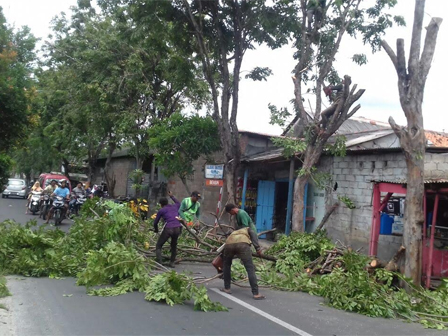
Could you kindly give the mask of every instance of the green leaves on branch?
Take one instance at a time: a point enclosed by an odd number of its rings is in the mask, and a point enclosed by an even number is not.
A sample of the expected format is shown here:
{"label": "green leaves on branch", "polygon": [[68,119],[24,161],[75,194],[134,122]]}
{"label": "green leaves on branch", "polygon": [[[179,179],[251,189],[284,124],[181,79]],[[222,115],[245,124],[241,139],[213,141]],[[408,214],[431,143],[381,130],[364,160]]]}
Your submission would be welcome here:
{"label": "green leaves on branch", "polygon": [[[138,246],[144,246],[144,243],[156,239],[150,231],[151,222],[137,222],[130,208],[110,201],[101,206],[97,205],[98,198],[84,203],[82,216],[77,218],[67,234],[58,229],[50,230],[45,226],[37,226],[36,222],[30,222],[23,226],[11,220],[0,222],[0,274],[16,274],[28,276],[48,276],[52,278],[59,278],[63,276],[76,276],[78,285],[85,285],[89,295],[106,296],[114,296],[137,290],[145,292],[147,300],[164,301],[169,304],[179,304],[194,298],[195,309],[205,311],[221,311],[227,309],[221,305],[210,301],[205,288],[198,288],[191,277],[173,272],[156,275],[150,273],[154,261],[140,252]],[[109,209],[109,215],[92,219],[87,218],[93,213],[104,214],[105,208]],[[109,284],[114,286],[99,289],[92,287]],[[0,281],[0,292],[4,289]]]}
{"label": "green leaves on branch", "polygon": [[272,70],[266,67],[256,67],[248,73],[245,77],[247,79],[251,79],[255,81],[267,81],[267,78],[273,74]]}
{"label": "green leaves on branch", "polygon": [[283,108],[278,109],[275,105],[269,104],[268,103],[268,107],[270,111],[270,124],[273,125],[278,125],[282,127],[284,127],[291,116],[292,115],[287,108],[281,107]]}
{"label": "green leaves on branch", "polygon": [[178,176],[182,179],[186,179],[193,174],[193,162],[203,155],[206,156],[212,154],[221,149],[216,123],[209,117],[201,117],[197,115],[186,116],[176,113],[168,119],[161,121],[149,130],[149,145],[155,152],[156,164],[163,169],[162,171],[165,176]]}
{"label": "green leaves on branch", "polygon": [[334,138],[334,142],[326,145],[325,150],[334,156],[345,157],[346,155],[346,137],[343,135],[338,135]]}
{"label": "green leaves on branch", "polygon": [[[289,236],[282,236],[278,243],[269,249],[266,254],[275,255],[278,259],[277,263],[266,270],[266,264],[255,266],[262,271],[258,273],[260,281],[279,289],[291,291],[304,291],[314,295],[322,296],[327,304],[338,309],[354,312],[373,317],[394,318],[403,318],[413,322],[418,322],[429,328],[448,329],[448,308],[446,304],[448,297],[448,281],[444,280],[442,285],[436,291],[430,291],[413,285],[399,273],[390,272],[380,268],[370,271],[365,267],[370,261],[369,257],[347,249],[336,260],[342,267],[333,267],[330,273],[322,275],[318,274],[310,276],[305,270],[309,267],[321,267],[322,264],[312,265],[318,260],[326,261],[327,257],[326,251],[333,250],[335,246],[326,236],[325,232],[321,231],[311,234],[294,232]],[[410,294],[397,286],[399,281],[407,282],[411,289]]]}
{"label": "green leaves on branch", "polygon": [[355,209],[356,207],[356,206],[352,200],[349,197],[345,196],[338,196],[338,199],[343,203],[350,209]]}
{"label": "green leaves on branch", "polygon": [[294,155],[302,153],[306,150],[307,146],[307,144],[304,140],[300,139],[290,138],[273,138],[275,137],[271,138],[271,139],[273,143],[276,147],[282,147],[283,149],[283,155],[287,158],[293,157]]}

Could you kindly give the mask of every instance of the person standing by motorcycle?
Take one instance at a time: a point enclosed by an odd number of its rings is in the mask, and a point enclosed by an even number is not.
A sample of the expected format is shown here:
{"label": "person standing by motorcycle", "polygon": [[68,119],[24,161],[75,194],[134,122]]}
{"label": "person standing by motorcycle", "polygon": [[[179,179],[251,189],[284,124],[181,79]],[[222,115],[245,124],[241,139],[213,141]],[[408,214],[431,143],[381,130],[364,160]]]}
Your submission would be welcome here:
{"label": "person standing by motorcycle", "polygon": [[[58,196],[63,198],[69,201],[70,191],[68,187],[67,186],[67,181],[62,179],[60,187],[57,187],[51,196],[54,197],[54,196]],[[46,223],[48,224],[49,222],[50,217],[52,217],[54,210],[54,208],[52,207],[47,217]],[[68,206],[66,202],[64,205],[64,213],[61,215],[63,216],[67,213]]]}
{"label": "person standing by motorcycle", "polygon": [[42,192],[43,190],[40,185],[40,182],[36,181],[33,186],[29,195],[28,196],[28,200],[26,206],[26,214],[28,214],[29,204],[31,199],[32,193],[33,192]]}
{"label": "person standing by motorcycle", "polygon": [[81,197],[86,195],[86,191],[85,191],[81,182],[78,182],[77,187],[73,189],[72,193],[73,199],[70,201],[69,206],[70,210],[74,210],[73,209],[76,203],[77,198],[80,197]]}

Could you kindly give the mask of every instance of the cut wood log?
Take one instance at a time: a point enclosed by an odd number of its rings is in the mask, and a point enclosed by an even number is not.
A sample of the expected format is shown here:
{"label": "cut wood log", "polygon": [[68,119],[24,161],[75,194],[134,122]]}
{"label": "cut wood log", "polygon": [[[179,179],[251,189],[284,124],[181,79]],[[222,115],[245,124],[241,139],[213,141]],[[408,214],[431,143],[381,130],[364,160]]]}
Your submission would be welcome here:
{"label": "cut wood log", "polygon": [[256,236],[261,237],[259,236],[269,233],[274,232],[278,229],[277,228],[273,228],[275,229],[266,230],[256,234],[258,235]]}
{"label": "cut wood log", "polygon": [[400,258],[401,258],[405,251],[406,250],[404,246],[401,246],[394,256],[388,263],[385,267],[386,270],[389,271],[397,271],[398,269],[398,262]]}

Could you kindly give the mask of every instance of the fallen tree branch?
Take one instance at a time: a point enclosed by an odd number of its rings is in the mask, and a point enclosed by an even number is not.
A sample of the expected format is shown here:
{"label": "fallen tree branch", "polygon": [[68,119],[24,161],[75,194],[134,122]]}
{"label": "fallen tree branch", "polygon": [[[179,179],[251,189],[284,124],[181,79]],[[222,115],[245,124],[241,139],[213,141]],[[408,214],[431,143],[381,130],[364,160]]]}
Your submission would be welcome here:
{"label": "fallen tree branch", "polygon": [[256,234],[258,235],[256,236],[261,237],[259,236],[269,233],[274,232],[278,229],[277,228],[273,228],[275,229],[266,230]]}
{"label": "fallen tree branch", "polygon": [[339,205],[339,202],[336,202],[326,213],[323,218],[321,222],[318,226],[315,231],[316,232],[320,230],[321,230],[328,220],[331,215],[334,211]]}

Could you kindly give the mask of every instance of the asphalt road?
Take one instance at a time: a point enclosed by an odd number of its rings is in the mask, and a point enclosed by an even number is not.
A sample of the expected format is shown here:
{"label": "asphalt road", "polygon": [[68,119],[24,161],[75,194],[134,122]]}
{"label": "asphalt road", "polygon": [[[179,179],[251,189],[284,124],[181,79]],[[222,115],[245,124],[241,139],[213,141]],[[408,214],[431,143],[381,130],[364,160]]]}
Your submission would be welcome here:
{"label": "asphalt road", "polygon": [[[3,301],[10,311],[0,313],[0,336],[29,335],[298,335],[413,335],[447,335],[448,333],[424,329],[421,325],[406,323],[399,320],[376,319],[333,309],[324,305],[321,299],[307,294],[262,290],[268,299],[261,301],[253,301],[250,290],[245,288],[233,288],[233,295],[227,298],[215,290],[223,285],[221,280],[216,280],[207,284],[211,299],[220,302],[229,308],[229,312],[207,313],[194,311],[192,303],[171,307],[165,304],[144,301],[144,293],[135,292],[116,297],[91,297],[86,295],[85,288],[76,286],[74,278],[57,280],[45,278],[27,278],[19,276],[8,276],[8,286],[13,296]],[[25,214],[25,200],[0,199],[0,221],[8,218],[23,222],[33,217]],[[207,265],[185,264],[178,267],[207,277],[215,274],[214,268]],[[72,221],[64,221],[63,229],[68,229]]]}

